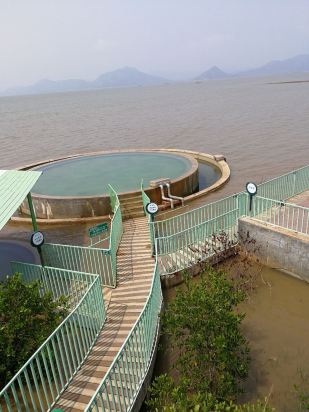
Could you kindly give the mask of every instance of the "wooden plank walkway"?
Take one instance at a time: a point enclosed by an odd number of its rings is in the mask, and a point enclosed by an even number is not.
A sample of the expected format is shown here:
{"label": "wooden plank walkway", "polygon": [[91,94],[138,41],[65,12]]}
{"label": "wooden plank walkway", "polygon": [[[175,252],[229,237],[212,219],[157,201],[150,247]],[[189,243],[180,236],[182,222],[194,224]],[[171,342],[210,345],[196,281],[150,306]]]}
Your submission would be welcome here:
{"label": "wooden plank walkway", "polygon": [[155,263],[151,255],[151,249],[148,226],[146,217],[124,221],[124,232],[117,256],[117,273],[118,283],[116,289],[104,290],[104,297],[108,299],[107,320],[93,348],[85,362],[68,387],[61,396],[54,407],[67,411],[83,411],[99,385],[142,310],[150,291]]}

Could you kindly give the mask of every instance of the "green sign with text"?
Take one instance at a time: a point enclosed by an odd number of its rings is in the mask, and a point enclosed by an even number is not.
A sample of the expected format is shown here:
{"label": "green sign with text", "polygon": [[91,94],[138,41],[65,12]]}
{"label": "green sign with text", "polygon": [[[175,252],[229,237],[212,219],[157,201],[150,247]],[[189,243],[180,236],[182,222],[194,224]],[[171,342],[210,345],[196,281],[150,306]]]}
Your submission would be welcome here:
{"label": "green sign with text", "polygon": [[99,224],[94,227],[88,229],[88,232],[90,238],[95,237],[100,235],[100,234],[108,231],[108,224],[106,223],[103,223]]}

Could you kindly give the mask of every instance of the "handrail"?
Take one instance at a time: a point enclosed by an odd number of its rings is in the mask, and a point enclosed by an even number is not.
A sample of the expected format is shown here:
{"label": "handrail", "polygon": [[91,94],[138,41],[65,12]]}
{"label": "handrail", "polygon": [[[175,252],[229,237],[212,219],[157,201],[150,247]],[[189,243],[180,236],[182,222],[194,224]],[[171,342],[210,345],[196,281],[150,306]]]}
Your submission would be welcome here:
{"label": "handrail", "polygon": [[[0,407],[4,403],[9,411],[13,411],[14,406],[18,410],[49,411],[72,380],[86,358],[94,344],[106,318],[104,302],[99,276],[84,273],[72,272],[66,270],[30,265],[29,271],[34,266],[40,268],[43,287],[53,284],[49,278],[53,278],[54,284],[53,293],[71,296],[72,292],[78,294],[78,290],[81,286],[81,278],[86,281],[86,289],[74,308],[69,314],[36,351],[0,392]],[[72,281],[70,290],[61,280],[54,279],[60,273],[64,277],[69,276]],[[21,267],[27,268],[28,264],[16,263]]]}
{"label": "handrail", "polygon": [[47,266],[51,266],[64,269],[100,275],[101,283],[103,286],[112,287],[116,286],[116,273],[114,269],[111,253],[109,248],[107,249],[103,249],[92,247],[46,243],[42,247],[42,254],[44,262]]}
{"label": "handrail", "polygon": [[[166,274],[171,274],[189,267],[206,259],[213,254],[213,238],[217,237],[220,232],[224,234],[222,248],[225,244],[232,245],[237,243],[238,236],[237,229],[237,219],[242,216],[254,216],[259,219],[306,234],[308,234],[308,209],[285,203],[282,199],[290,197],[309,189],[309,165],[273,179],[258,186],[258,195],[253,198],[253,209],[249,212],[249,195],[244,191],[233,195],[161,221],[150,222],[150,226],[156,238],[158,245],[157,249],[162,270]],[[285,213],[272,210],[278,203],[285,208]],[[259,196],[260,192],[280,198],[275,200]],[[221,248],[220,242],[216,241],[215,248],[217,252]],[[268,216],[264,216],[268,210]]]}
{"label": "handrail", "polygon": [[[230,209],[231,204],[246,195],[246,192],[242,191],[224,198],[185,212],[161,221],[156,219],[155,226],[157,235],[166,235],[169,233],[164,233],[164,226],[168,227],[171,231],[177,224],[181,226],[182,221],[186,221],[186,226],[190,224],[190,220],[199,219],[204,222],[208,218],[207,213],[213,213],[214,217],[221,213],[222,208]],[[309,165],[308,165],[301,168],[297,169],[258,185],[258,196],[262,190],[262,192],[277,192],[281,189],[281,198],[276,200],[283,200],[284,197],[288,198],[300,193],[309,188]],[[290,177],[289,181],[286,180],[287,177]]]}
{"label": "handrail", "polygon": [[142,194],[142,198],[144,211],[144,214],[147,215],[146,208],[147,204],[150,203],[150,199],[149,197],[144,190],[143,183],[143,178],[141,181],[141,185],[140,189]]}
{"label": "handrail", "polygon": [[116,256],[123,232],[122,215],[118,196],[114,189],[109,185],[112,209],[114,213],[111,222],[111,227],[109,239],[109,248],[101,248],[90,246],[64,245],[60,244],[45,243],[42,247],[42,252],[44,263],[48,266],[58,267],[69,270],[73,270],[100,275],[101,283],[104,286],[115,288],[117,281],[117,271]]}
{"label": "handrail", "polygon": [[119,199],[117,194],[111,186],[109,186],[111,193],[114,193],[116,200],[114,207],[114,214],[112,219],[110,237],[109,249],[111,258],[112,269],[113,281],[114,279],[113,287],[116,287],[117,277],[117,260],[116,256],[123,233],[123,226],[121,209]]}
{"label": "handrail", "polygon": [[234,209],[229,212],[225,213],[220,216],[211,219],[185,231],[167,237],[157,238],[157,252],[162,269],[162,274],[169,275],[187,268],[204,261],[216,254],[219,256],[221,252],[226,252],[238,243],[238,227],[239,209]]}
{"label": "handrail", "polygon": [[143,185],[143,178],[141,181],[141,189],[143,205],[145,215],[149,216],[148,217],[149,237],[150,235],[151,247],[153,251],[154,249],[154,242],[155,236],[154,232],[153,227],[150,223],[151,222],[150,215],[146,212],[146,208],[147,204],[151,202],[150,198],[149,197],[144,190]]}
{"label": "handrail", "polygon": [[270,224],[279,227],[295,231],[307,235],[309,234],[309,208],[304,207],[288,203],[256,196],[253,203],[252,211],[250,215],[256,219]]}
{"label": "handrail", "polygon": [[241,197],[246,197],[246,193],[239,193],[208,204],[192,210],[185,212],[162,221],[158,220],[155,221],[153,226],[154,226],[157,237],[167,236],[176,232],[177,231],[181,231],[196,225],[204,222],[211,218],[213,218],[236,207],[240,201]]}
{"label": "handrail", "polygon": [[[266,201],[271,201],[275,203],[279,206],[283,206],[281,207],[287,206],[294,207],[299,209],[308,210],[309,208],[307,207],[295,204],[284,201],[273,199],[268,198],[256,195],[255,199],[261,200],[259,199]],[[254,205],[254,202],[253,203]]]}
{"label": "handrail", "polygon": [[288,172],[284,174],[273,178],[268,180],[268,181],[261,183],[261,185],[272,182],[282,177],[284,177],[294,173],[302,171],[308,168],[309,168],[309,165],[306,165],[299,168],[295,169],[292,169],[294,170]]}
{"label": "handrail", "polygon": [[137,395],[146,375],[153,356],[154,350],[155,337],[158,331],[159,323],[159,315],[162,303],[162,294],[157,260],[156,259],[152,282],[150,291],[143,309],[126,339],[119,350],[98,388],[85,409],[85,411],[98,411],[101,407],[105,411],[123,410],[130,411],[135,401]]}
{"label": "handrail", "polygon": [[[108,185],[111,202],[113,213],[113,217],[111,223],[110,239],[109,248],[112,254],[116,259],[116,255],[123,233],[122,215],[121,210],[120,203],[117,192],[113,188],[111,185]],[[116,263],[115,261],[114,269],[116,270]]]}
{"label": "handrail", "polygon": [[239,194],[244,192],[240,192],[226,197],[222,199],[220,199],[198,207],[179,214],[171,217],[167,219],[165,219],[161,221],[157,220],[157,223],[170,221],[175,220],[181,216],[185,216],[193,214],[191,213],[194,212],[198,212],[210,207],[211,206],[215,206],[219,204],[223,201],[229,200],[234,198]]}
{"label": "handrail", "polygon": [[238,212],[239,209],[237,208],[231,210],[208,220],[204,222],[197,224],[186,229],[172,234],[167,236],[157,237],[156,240],[165,239],[169,239],[183,234],[187,232],[193,231],[197,229],[206,224],[208,224],[215,221],[220,218],[228,215],[234,212]]}

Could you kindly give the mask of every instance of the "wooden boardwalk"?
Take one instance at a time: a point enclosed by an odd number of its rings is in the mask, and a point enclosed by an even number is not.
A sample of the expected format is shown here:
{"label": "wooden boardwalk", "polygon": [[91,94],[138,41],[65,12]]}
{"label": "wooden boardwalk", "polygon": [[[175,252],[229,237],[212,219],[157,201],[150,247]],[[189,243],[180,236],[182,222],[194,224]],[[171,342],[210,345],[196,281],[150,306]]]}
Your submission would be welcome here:
{"label": "wooden boardwalk", "polygon": [[104,296],[108,301],[107,320],[94,346],[82,367],[75,376],[54,407],[67,411],[83,411],[101,382],[108,369],[128,335],[143,308],[150,291],[155,263],[151,255],[151,249],[147,219],[143,217],[124,221],[124,232],[117,256],[117,275],[118,283],[116,289],[104,289]]}

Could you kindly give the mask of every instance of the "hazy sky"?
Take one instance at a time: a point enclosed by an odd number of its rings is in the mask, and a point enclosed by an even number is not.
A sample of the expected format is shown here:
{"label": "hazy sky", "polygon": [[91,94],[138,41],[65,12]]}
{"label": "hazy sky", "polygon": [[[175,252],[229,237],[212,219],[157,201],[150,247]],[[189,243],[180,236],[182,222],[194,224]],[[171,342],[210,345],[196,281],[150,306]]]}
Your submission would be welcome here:
{"label": "hazy sky", "polygon": [[103,72],[126,66],[133,66],[150,73],[172,78],[177,78],[194,76],[213,65],[217,65],[228,71],[259,66],[273,59],[282,59],[304,53],[309,53],[309,0],[109,0],[0,0],[0,89],[18,85],[28,84],[43,78],[55,79],[76,78],[93,79]]}

